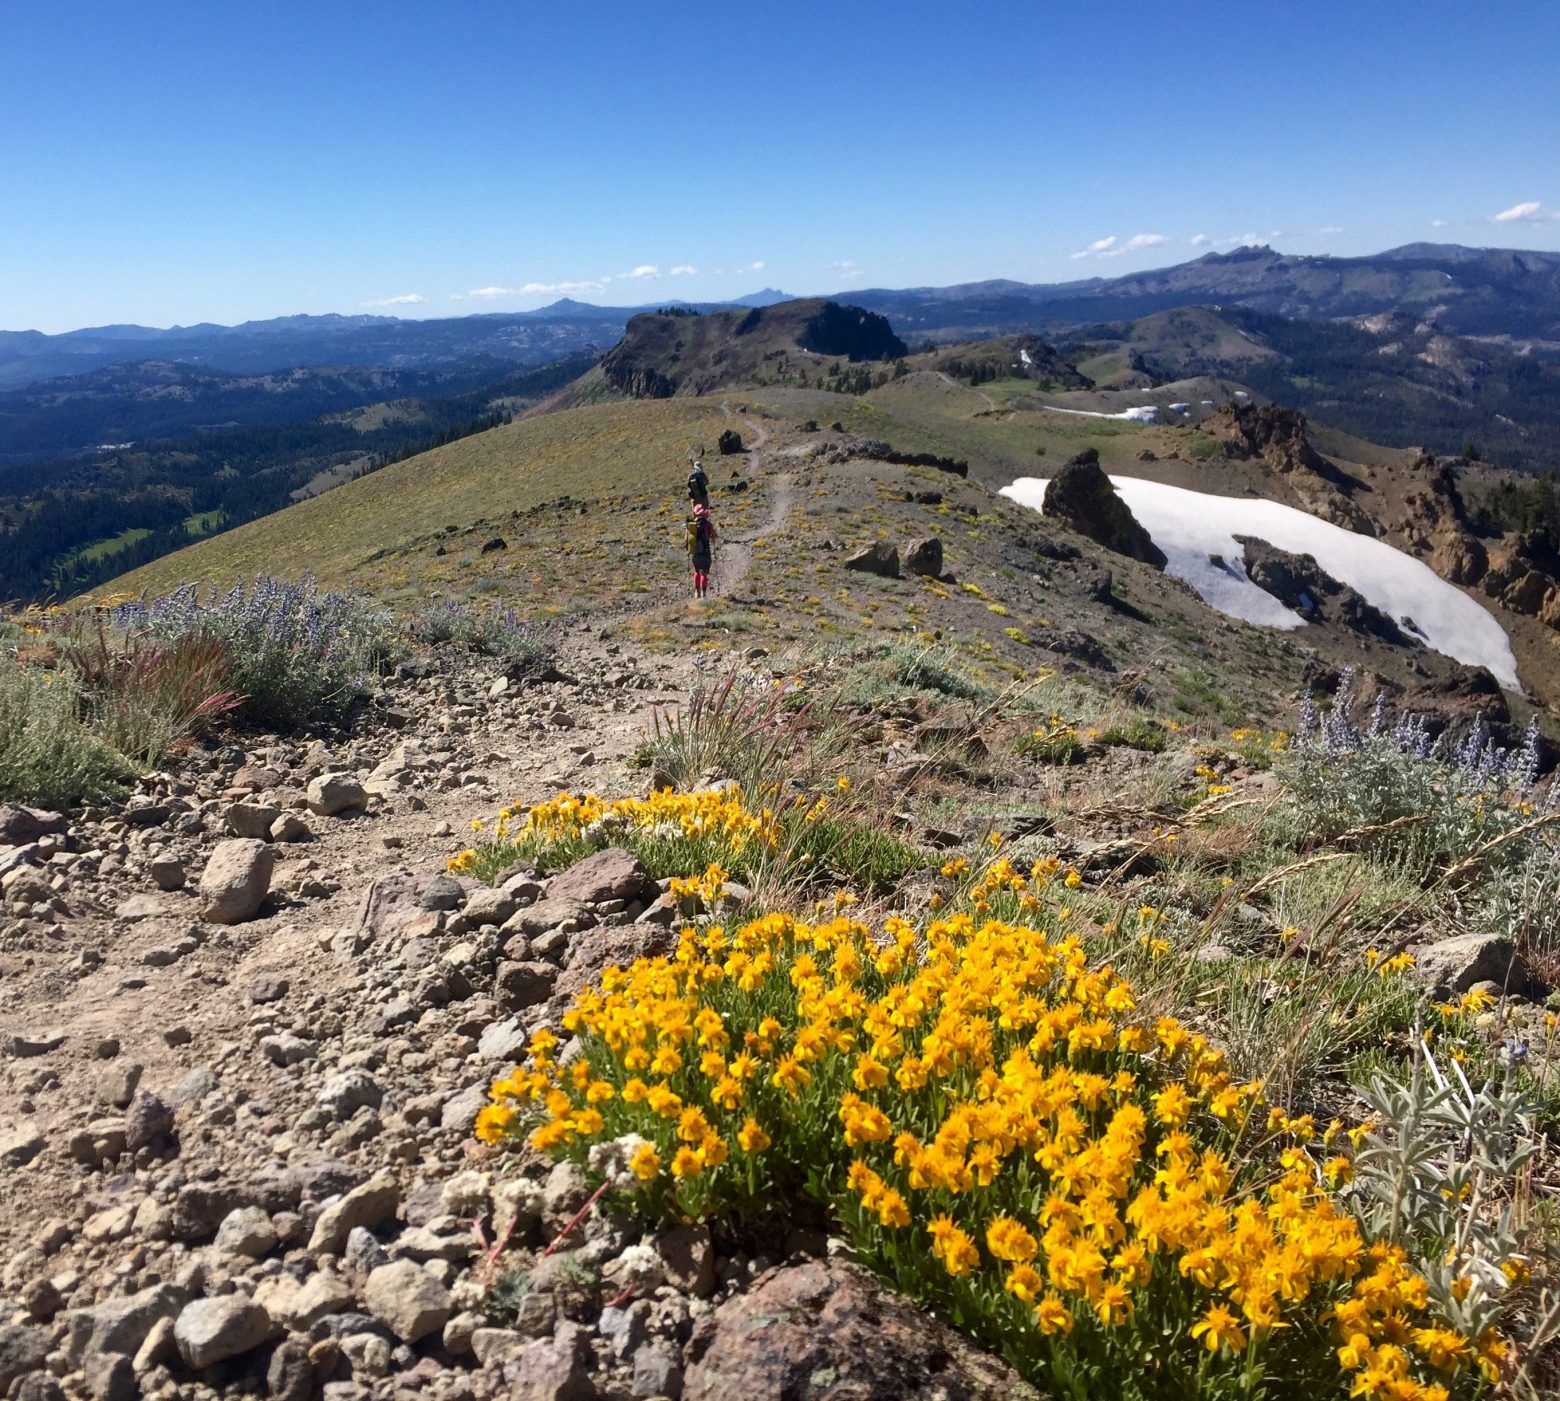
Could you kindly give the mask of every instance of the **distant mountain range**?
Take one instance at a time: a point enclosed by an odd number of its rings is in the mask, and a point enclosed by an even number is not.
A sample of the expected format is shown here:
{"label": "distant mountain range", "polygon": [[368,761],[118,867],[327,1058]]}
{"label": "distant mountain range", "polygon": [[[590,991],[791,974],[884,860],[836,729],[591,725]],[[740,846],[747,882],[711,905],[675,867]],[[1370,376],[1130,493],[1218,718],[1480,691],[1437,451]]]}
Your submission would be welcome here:
{"label": "distant mountain range", "polygon": [[[243,374],[260,374],[297,367],[371,367],[401,370],[438,369],[485,362],[501,373],[506,367],[538,365],[588,349],[605,351],[618,340],[631,316],[668,305],[713,310],[715,305],[671,302],[628,308],[600,307],[564,298],[547,307],[521,313],[493,313],[421,320],[371,315],[296,315],[226,326],[208,323],[163,329],[132,325],[110,325],[51,335],[35,331],[0,331],[0,389],[18,388],[49,378],[86,373],[110,365],[146,361],[176,362]],[[791,299],[784,293],[767,289],[719,306],[761,307]]]}
{"label": "distant mountain range", "polygon": [[[1393,313],[1410,316],[1443,334],[1491,340],[1519,353],[1560,358],[1560,253],[1416,243],[1366,257],[1290,256],[1266,247],[1247,247],[1159,270],[1051,284],[996,280],[941,287],[852,290],[848,302],[888,317],[897,333],[916,349],[924,344],[1030,332],[1051,335],[1092,324],[1127,321],[1189,305],[1234,306],[1297,320],[1328,321]],[[0,389],[130,361],[170,360],[247,374],[301,366],[439,368],[477,360],[508,366],[534,365],[587,349],[604,351],[618,340],[632,315],[667,305],[703,310],[772,305],[792,298],[768,288],[729,302],[604,308],[566,298],[535,311],[421,320],[369,315],[290,316],[226,327],[209,324],[164,329],[110,325],[53,335],[30,331],[0,331]]]}

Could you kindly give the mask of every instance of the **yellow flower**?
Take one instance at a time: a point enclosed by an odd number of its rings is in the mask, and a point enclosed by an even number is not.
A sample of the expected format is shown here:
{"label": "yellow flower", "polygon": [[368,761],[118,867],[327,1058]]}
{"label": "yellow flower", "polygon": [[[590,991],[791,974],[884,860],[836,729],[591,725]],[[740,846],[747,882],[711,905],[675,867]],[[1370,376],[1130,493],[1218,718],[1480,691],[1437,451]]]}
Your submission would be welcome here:
{"label": "yellow flower", "polygon": [[654,1145],[646,1141],[637,1147],[630,1159],[630,1167],[636,1177],[643,1182],[649,1182],[657,1176],[661,1169],[661,1159]]}
{"label": "yellow flower", "polygon": [[1007,1216],[997,1216],[987,1225],[986,1238],[987,1247],[995,1258],[1009,1262],[1026,1263],[1034,1259],[1037,1249],[1036,1239],[1019,1221]]}
{"label": "yellow flower", "polygon": [[1036,1322],[1042,1333],[1048,1336],[1060,1335],[1065,1336],[1071,1332],[1074,1321],[1073,1316],[1055,1292],[1048,1292],[1035,1307]]}
{"label": "yellow flower", "polygon": [[1246,1337],[1233,1314],[1223,1304],[1215,1304],[1208,1308],[1200,1321],[1193,1325],[1191,1332],[1193,1337],[1202,1339],[1205,1347],[1211,1352],[1217,1352],[1223,1347],[1237,1354],[1246,1348]]}
{"label": "yellow flower", "polygon": [[681,1178],[696,1176],[703,1169],[703,1160],[695,1150],[685,1145],[678,1148],[671,1163],[671,1171],[674,1177]]}
{"label": "yellow flower", "polygon": [[737,1135],[738,1144],[744,1152],[751,1155],[760,1153],[771,1147],[771,1139],[754,1117],[748,1115]]}

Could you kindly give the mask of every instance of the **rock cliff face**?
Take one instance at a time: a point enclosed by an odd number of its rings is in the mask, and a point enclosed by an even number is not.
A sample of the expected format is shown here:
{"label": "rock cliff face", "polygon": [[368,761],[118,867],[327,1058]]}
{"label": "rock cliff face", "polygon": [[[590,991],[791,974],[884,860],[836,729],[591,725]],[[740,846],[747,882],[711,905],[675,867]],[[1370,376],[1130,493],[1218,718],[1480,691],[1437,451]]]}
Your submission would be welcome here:
{"label": "rock cliff face", "polygon": [[1354,532],[1373,536],[1378,532],[1375,522],[1351,497],[1362,485],[1317,452],[1308,439],[1305,415],[1276,404],[1257,405],[1248,401],[1232,401],[1221,406],[1200,425],[1223,446],[1226,457],[1257,461],[1275,474],[1287,479],[1304,510]]}
{"label": "rock cliff face", "polygon": [[1335,623],[1394,645],[1407,646],[1414,641],[1398,624],[1353,589],[1324,572],[1312,555],[1287,552],[1253,536],[1236,536],[1244,551],[1247,573],[1250,580],[1313,623]]}
{"label": "rock cliff face", "polygon": [[1097,451],[1089,448],[1066,462],[1046,489],[1044,512],[1112,551],[1163,569],[1168,560],[1128,508],[1099,464]]}

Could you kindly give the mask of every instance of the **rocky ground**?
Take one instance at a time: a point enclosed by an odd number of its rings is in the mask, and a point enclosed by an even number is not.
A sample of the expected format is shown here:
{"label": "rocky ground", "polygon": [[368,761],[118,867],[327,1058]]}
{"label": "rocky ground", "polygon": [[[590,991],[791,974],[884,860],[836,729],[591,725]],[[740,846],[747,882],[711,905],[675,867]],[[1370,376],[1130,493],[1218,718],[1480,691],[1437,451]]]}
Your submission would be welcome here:
{"label": "rocky ground", "polygon": [[569,680],[518,688],[475,659],[397,674],[349,733],[189,753],[118,809],[63,818],[0,807],[4,916],[0,923],[0,1393],[29,1401],[250,1394],[283,1398],[730,1397],[740,1376],[803,1377],[840,1365],[840,1395],[884,1395],[881,1378],[855,1376],[831,1331],[781,1331],[756,1352],[751,1328],[770,1292],[781,1315],[801,1297],[927,1352],[926,1367],[896,1374],[894,1396],[1008,1394],[1000,1370],[942,1335],[802,1229],[754,1254],[687,1227],[653,1239],[594,1210],[565,1235],[588,1195],[579,1170],[495,1160],[470,1132],[488,1082],[516,1057],[525,1037],[598,967],[664,940],[671,913],[631,857],[610,851],[545,883],[522,871],[494,890],[442,874],[469,824],[512,798],[530,802],[566,786],[618,791],[643,784],[627,765],[655,706],[683,695],[694,674],[645,674],[599,638],[564,653]]}

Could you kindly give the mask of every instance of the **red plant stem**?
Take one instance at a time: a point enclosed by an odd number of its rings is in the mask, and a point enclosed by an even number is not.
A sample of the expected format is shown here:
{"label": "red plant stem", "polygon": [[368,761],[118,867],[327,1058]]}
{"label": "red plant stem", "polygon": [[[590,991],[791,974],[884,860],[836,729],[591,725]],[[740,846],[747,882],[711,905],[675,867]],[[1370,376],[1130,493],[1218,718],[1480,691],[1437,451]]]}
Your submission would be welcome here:
{"label": "red plant stem", "polygon": [[580,1222],[588,1215],[595,1205],[611,1186],[610,1179],[598,1188],[543,1253],[543,1258],[552,1255]]}
{"label": "red plant stem", "polygon": [[630,1283],[622,1292],[607,1303],[604,1307],[609,1308],[615,1308],[620,1307],[630,1300],[634,1292],[634,1285]]}

